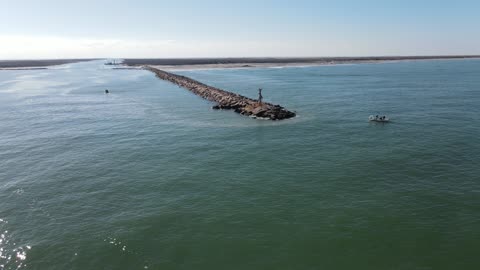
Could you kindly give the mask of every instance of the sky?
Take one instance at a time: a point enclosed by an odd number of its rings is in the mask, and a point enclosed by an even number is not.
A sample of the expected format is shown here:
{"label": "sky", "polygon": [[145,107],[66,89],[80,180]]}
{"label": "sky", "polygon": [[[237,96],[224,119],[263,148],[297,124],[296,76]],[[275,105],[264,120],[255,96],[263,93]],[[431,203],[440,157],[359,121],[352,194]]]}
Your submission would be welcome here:
{"label": "sky", "polygon": [[119,0],[0,0],[0,59],[111,58],[248,57],[360,56],[425,55],[453,55],[480,54],[480,0],[414,0],[240,0],[236,1],[222,0],[137,0],[133,1]]}

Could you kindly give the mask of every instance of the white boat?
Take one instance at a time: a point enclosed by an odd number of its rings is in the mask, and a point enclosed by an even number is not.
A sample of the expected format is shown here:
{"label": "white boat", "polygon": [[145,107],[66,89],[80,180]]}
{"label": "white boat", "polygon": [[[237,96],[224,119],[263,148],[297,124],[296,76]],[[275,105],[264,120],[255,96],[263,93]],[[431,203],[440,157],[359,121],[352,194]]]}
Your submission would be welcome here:
{"label": "white boat", "polygon": [[376,116],[370,115],[369,117],[369,121],[374,122],[381,122],[386,123],[384,122],[388,122],[391,120],[388,117],[384,116],[379,117],[378,115]]}

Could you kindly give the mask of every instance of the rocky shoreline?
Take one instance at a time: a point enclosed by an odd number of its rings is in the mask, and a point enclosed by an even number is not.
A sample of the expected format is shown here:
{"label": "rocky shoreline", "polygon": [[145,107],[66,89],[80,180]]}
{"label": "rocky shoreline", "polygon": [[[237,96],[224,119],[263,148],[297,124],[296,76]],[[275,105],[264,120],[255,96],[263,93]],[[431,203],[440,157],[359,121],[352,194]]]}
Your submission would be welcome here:
{"label": "rocky shoreline", "polygon": [[296,116],[295,113],[287,110],[281,106],[265,102],[260,103],[256,100],[204,84],[200,82],[187,77],[175,74],[158,69],[146,65],[144,68],[156,74],[158,78],[168,81],[186,89],[203,98],[210,101],[218,103],[211,108],[216,109],[224,109],[233,110],[238,113],[244,115],[257,118],[261,118],[273,120],[279,120],[291,118]]}

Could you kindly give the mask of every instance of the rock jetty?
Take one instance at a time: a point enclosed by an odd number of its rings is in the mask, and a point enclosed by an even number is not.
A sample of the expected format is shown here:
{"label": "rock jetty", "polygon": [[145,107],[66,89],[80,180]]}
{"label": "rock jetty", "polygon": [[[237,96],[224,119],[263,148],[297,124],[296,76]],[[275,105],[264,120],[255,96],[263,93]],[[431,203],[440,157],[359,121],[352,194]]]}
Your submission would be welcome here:
{"label": "rock jetty", "polygon": [[183,76],[171,73],[148,66],[143,68],[155,73],[158,78],[168,81],[186,89],[199,96],[207,100],[218,103],[211,108],[216,109],[224,109],[233,110],[240,114],[258,118],[263,118],[273,120],[279,120],[291,118],[295,116],[295,113],[287,110],[281,106],[259,101],[237,94],[207,85],[193,79]]}

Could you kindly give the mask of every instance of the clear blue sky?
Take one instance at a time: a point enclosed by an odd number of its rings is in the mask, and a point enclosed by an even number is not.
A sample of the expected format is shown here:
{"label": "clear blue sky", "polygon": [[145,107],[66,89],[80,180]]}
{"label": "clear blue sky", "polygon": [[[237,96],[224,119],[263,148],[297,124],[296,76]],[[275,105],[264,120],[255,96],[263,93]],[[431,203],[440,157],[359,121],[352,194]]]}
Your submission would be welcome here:
{"label": "clear blue sky", "polygon": [[0,59],[34,58],[93,57],[217,57],[240,56],[343,56],[398,55],[473,54],[480,54],[480,1],[466,0],[449,1],[437,0],[391,0],[339,0],[335,1],[309,0],[286,1],[282,0],[251,0],[235,1],[205,0],[201,1],[185,0],[154,1],[148,0],[125,1],[93,0],[74,1],[56,0],[0,0]]}

